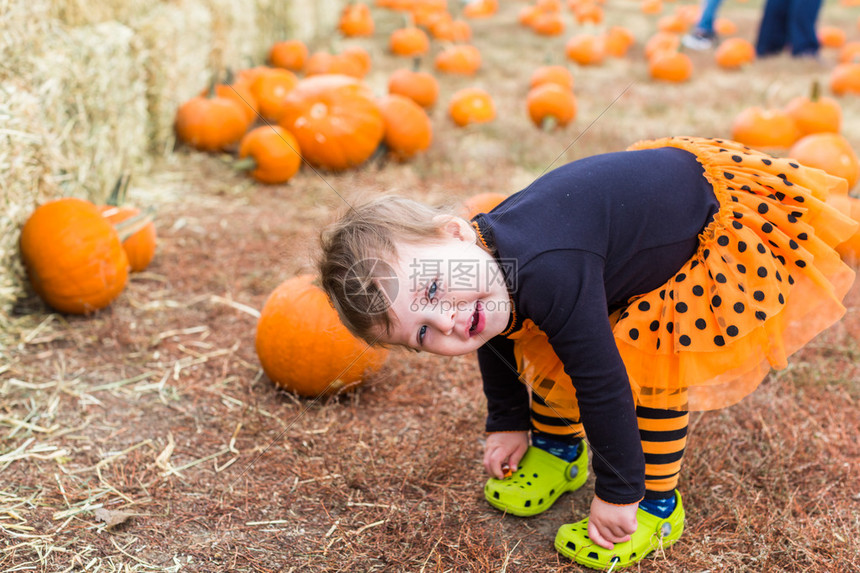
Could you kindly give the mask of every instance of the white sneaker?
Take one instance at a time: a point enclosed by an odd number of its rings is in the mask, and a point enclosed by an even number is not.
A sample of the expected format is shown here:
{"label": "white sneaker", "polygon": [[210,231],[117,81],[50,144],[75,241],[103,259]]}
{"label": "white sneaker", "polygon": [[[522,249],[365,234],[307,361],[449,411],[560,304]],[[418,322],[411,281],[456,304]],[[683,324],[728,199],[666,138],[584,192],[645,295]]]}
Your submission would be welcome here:
{"label": "white sneaker", "polygon": [[697,30],[682,37],[682,44],[687,48],[699,51],[711,49],[716,44],[716,37],[714,33],[710,33],[699,30]]}

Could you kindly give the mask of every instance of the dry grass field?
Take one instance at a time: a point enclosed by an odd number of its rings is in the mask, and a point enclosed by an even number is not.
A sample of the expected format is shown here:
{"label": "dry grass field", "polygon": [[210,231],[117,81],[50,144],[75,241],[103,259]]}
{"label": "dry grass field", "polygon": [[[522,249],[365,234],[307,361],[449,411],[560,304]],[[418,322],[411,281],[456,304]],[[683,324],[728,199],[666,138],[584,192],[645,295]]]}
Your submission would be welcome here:
{"label": "dry grass field", "polygon": [[[639,0],[607,0],[603,25],[576,25],[568,12],[568,31],[556,38],[539,37],[516,23],[522,1],[502,0],[498,15],[470,23],[484,62],[476,77],[440,76],[440,101],[431,112],[435,141],[426,153],[404,164],[379,159],[340,174],[304,169],[285,186],[260,186],[231,170],[225,156],[205,155],[180,147],[160,160],[151,174],[132,182],[131,201],[156,207],[160,246],[154,261],[109,308],[85,318],[52,314],[35,295],[18,301],[14,326],[0,341],[0,571],[199,572],[493,572],[530,573],[585,570],[556,554],[551,542],[559,525],[585,517],[591,497],[590,482],[539,517],[524,519],[499,514],[484,501],[481,459],[485,408],[475,356],[448,358],[394,351],[384,369],[354,393],[329,399],[305,400],[275,387],[262,372],[254,350],[256,315],[270,292],[288,277],[313,270],[319,230],[350,202],[382,192],[397,192],[433,203],[455,203],[479,191],[515,192],[552,166],[597,153],[622,149],[639,139],[672,135],[730,136],[733,117],[750,105],[779,107],[808,91],[812,80],[826,81],[837,55],[825,49],[818,60],[797,61],[786,55],[759,61],[737,72],[718,69],[710,52],[690,53],[696,67],[691,80],[679,85],[650,80],[642,45],[657,29],[657,16],[642,15]],[[680,484],[687,512],[687,530],[678,544],[630,569],[637,571],[860,571],[860,285],[848,295],[846,317],[791,358],[788,369],[770,374],[756,393],[728,410],[692,414],[688,450]],[[579,106],[576,122],[564,129],[544,133],[529,123],[524,106],[531,70],[545,62],[564,63],[564,41],[573,34],[618,24],[630,28],[638,40],[627,55],[589,68],[571,64]],[[400,15],[375,7],[375,37],[338,42],[368,48],[374,65],[366,80],[381,95],[390,71],[410,64],[387,52],[387,35],[402,22]],[[495,97],[499,117],[491,123],[457,129],[447,117],[445,103],[454,90],[471,84],[486,88]],[[738,35],[754,41],[762,2],[725,0],[721,15],[737,23]],[[819,23],[843,27],[850,39],[860,40],[860,9],[827,0]],[[845,95],[843,133],[860,151],[860,99]],[[664,3],[664,15],[693,0]]]}

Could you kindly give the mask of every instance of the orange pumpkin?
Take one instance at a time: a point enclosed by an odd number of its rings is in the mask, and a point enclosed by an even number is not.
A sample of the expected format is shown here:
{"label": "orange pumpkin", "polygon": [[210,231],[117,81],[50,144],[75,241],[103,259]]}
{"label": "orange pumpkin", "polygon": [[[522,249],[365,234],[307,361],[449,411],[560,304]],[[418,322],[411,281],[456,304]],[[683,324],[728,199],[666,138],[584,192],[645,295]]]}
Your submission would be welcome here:
{"label": "orange pumpkin", "polygon": [[604,61],[605,55],[602,38],[588,34],[577,34],[568,39],[565,45],[565,53],[568,59],[580,65],[586,66],[593,65],[599,65]]}
{"label": "orange pumpkin", "polygon": [[259,112],[265,119],[276,121],[280,117],[285,97],[297,84],[299,80],[293,72],[283,68],[269,68],[258,73],[252,83],[250,90],[257,102]]}
{"label": "orange pumpkin", "polygon": [[449,114],[455,124],[462,127],[474,123],[485,123],[495,119],[496,113],[495,103],[489,93],[478,87],[468,87],[457,91],[451,97],[449,104]]}
{"label": "orange pumpkin", "polygon": [[658,30],[671,33],[682,34],[688,30],[691,24],[683,15],[676,12],[676,13],[667,15],[660,18],[657,24]]}
{"label": "orange pumpkin", "polygon": [[436,69],[444,73],[470,76],[475,74],[481,66],[482,60],[481,53],[475,46],[463,44],[462,45],[450,46],[437,54],[434,60],[434,65]]}
{"label": "orange pumpkin", "polygon": [[353,60],[356,64],[358,71],[358,77],[362,78],[368,74],[372,66],[372,59],[370,54],[367,50],[360,46],[353,45],[343,49],[340,55],[341,58]]}
{"label": "orange pumpkin", "polygon": [[853,41],[845,43],[839,51],[838,58],[839,63],[860,62],[860,41]]}
{"label": "orange pumpkin", "polygon": [[233,168],[247,171],[257,181],[267,184],[279,184],[287,182],[297,173],[301,165],[301,150],[298,142],[290,132],[278,125],[264,125],[251,130],[241,140],[238,154],[240,159]]}
{"label": "orange pumpkin", "polygon": [[467,18],[477,19],[482,18],[487,18],[496,14],[499,8],[498,0],[473,0],[465,5],[462,11],[462,15]]}
{"label": "orange pumpkin", "polygon": [[574,86],[574,78],[571,72],[566,66],[558,65],[544,65],[535,69],[530,78],[530,87],[533,88],[544,83],[554,83],[566,88],[571,91]]}
{"label": "orange pumpkin", "polygon": [[593,2],[583,2],[576,5],[572,10],[575,18],[578,24],[601,24],[604,18],[604,12],[602,8]]}
{"label": "orange pumpkin", "polygon": [[821,95],[819,81],[813,81],[809,97],[798,96],[789,101],[784,109],[794,120],[803,135],[820,132],[841,132],[842,109],[838,102],[833,98]]}
{"label": "orange pumpkin", "polygon": [[784,110],[772,108],[766,109],[756,106],[752,106],[741,111],[734,120],[732,126],[732,138],[736,141],[754,148],[769,149],[777,148],[782,149],[787,149],[797,141],[801,135],[796,123]]}
{"label": "orange pumpkin", "polygon": [[430,107],[434,105],[438,98],[439,90],[439,83],[431,73],[403,68],[395,71],[390,75],[388,83],[388,93],[402,95],[408,97],[424,108]]}
{"label": "orange pumpkin", "polygon": [[[148,267],[154,257],[157,245],[157,232],[153,221],[147,216],[145,221],[134,225],[130,231],[123,230],[121,238],[123,248],[128,259],[131,272],[142,272]],[[123,228],[122,223],[128,221],[142,218],[140,209],[124,204],[127,190],[130,180],[130,176],[122,176],[118,180],[106,204],[97,206],[103,217],[116,228]]]}
{"label": "orange pumpkin", "polygon": [[559,12],[540,12],[531,19],[530,24],[531,29],[538,34],[544,36],[558,36],[564,33],[565,27],[564,20]]}
{"label": "orange pumpkin", "polygon": [[847,36],[845,31],[837,26],[829,25],[820,25],[817,31],[817,37],[821,46],[827,48],[840,48],[844,46],[846,42]]}
{"label": "orange pumpkin", "polygon": [[282,114],[278,122],[295,136],[305,159],[314,166],[334,170],[341,170],[361,164],[373,154],[384,135],[384,121],[369,87],[355,78],[343,75],[327,74],[304,78],[286,95]]}
{"label": "orange pumpkin", "polygon": [[856,62],[841,63],[837,65],[831,70],[830,79],[830,89],[837,95],[842,95],[851,94],[860,95],[860,61]]}
{"label": "orange pumpkin", "polygon": [[486,192],[474,195],[470,197],[463,202],[462,211],[465,219],[471,219],[481,213],[485,213],[489,212],[505,199],[507,198],[507,195],[495,192]]}
{"label": "orange pumpkin", "polygon": [[246,109],[235,100],[215,95],[213,89],[205,95],[192,98],[181,105],[177,110],[174,127],[179,140],[199,150],[206,151],[219,151],[237,143],[248,128]]}
{"label": "orange pumpkin", "polygon": [[751,42],[743,38],[737,37],[732,37],[721,42],[715,53],[715,60],[718,65],[725,69],[738,69],[745,65],[752,63],[755,59],[755,49]]}
{"label": "orange pumpkin", "polygon": [[622,57],[627,54],[628,50],[635,42],[635,38],[632,32],[627,28],[615,25],[609,28],[605,33],[603,37],[604,43],[604,48],[607,55],[614,57]]}
{"label": "orange pumpkin", "polygon": [[453,19],[449,18],[440,18],[434,21],[429,28],[432,36],[438,40],[453,42],[467,42],[471,40],[472,36],[472,30],[467,21],[459,19]]}
{"label": "orange pumpkin", "polygon": [[390,50],[395,56],[412,57],[420,56],[428,52],[429,48],[429,38],[423,30],[413,26],[402,28],[393,31],[390,36],[389,42]]}
{"label": "orange pumpkin", "polygon": [[718,36],[727,37],[737,34],[738,30],[737,24],[736,24],[730,19],[723,17],[717,17],[714,22],[714,30]]}
{"label": "orange pumpkin", "polygon": [[395,94],[390,94],[379,99],[379,104],[385,123],[385,130],[384,141],[392,155],[399,160],[406,160],[427,149],[432,144],[432,124],[429,117],[422,107],[408,97]]}
{"label": "orange pumpkin", "polygon": [[374,22],[369,8],[366,4],[360,3],[355,3],[344,6],[338,24],[338,28],[343,35],[348,37],[365,36],[369,36],[373,35],[374,29]]}
{"label": "orange pumpkin", "polygon": [[652,15],[658,14],[662,11],[663,7],[662,0],[641,0],[640,5],[640,9],[643,14]]}
{"label": "orange pumpkin", "polygon": [[789,150],[788,155],[805,165],[821,169],[832,175],[844,178],[847,182],[846,193],[855,187],[860,176],[860,167],[856,153],[845,137],[837,133],[822,133],[809,134],[801,138],[793,144]]}
{"label": "orange pumpkin", "polygon": [[[841,195],[830,195],[826,200],[826,202],[844,214],[850,217],[860,223],[860,199],[854,197]],[[858,231],[847,240],[836,246],[836,250],[847,263],[854,265],[860,264],[860,228]]]}
{"label": "orange pumpkin", "polygon": [[87,314],[108,306],[123,290],[127,282],[129,263],[120,238],[115,229],[91,202],[75,198],[62,198],[45,203],[35,209],[23,226],[19,243],[22,258],[30,283],[35,291],[49,306],[61,312],[73,314]]}
{"label": "orange pumpkin", "polygon": [[[219,83],[214,86],[214,94],[218,97],[234,100],[243,111],[246,117],[248,127],[256,121],[259,108],[256,98],[253,94],[249,82],[241,79],[231,83]],[[205,97],[209,92],[209,90],[203,90],[199,95]]]}
{"label": "orange pumpkin", "polygon": [[379,370],[385,364],[388,354],[386,349],[368,347],[366,343],[355,338],[343,325],[323,290],[314,284],[314,275],[301,275],[285,281],[272,292],[263,306],[256,330],[255,345],[257,355],[264,372],[278,386],[307,398],[336,394],[358,388],[368,375]]}
{"label": "orange pumpkin", "polygon": [[307,62],[305,75],[309,76],[327,74],[340,74],[349,76],[360,79],[364,77],[367,69],[365,63],[360,59],[356,57],[345,56],[342,54],[333,54],[323,51],[318,51],[311,55]]}
{"label": "orange pumpkin", "polygon": [[274,43],[269,51],[268,58],[269,64],[274,67],[283,68],[295,72],[299,72],[303,70],[309,53],[307,46],[301,40],[288,40]]}
{"label": "orange pumpkin", "polygon": [[681,44],[681,40],[678,34],[667,32],[657,32],[646,41],[644,48],[646,59],[650,59],[659,52],[666,51],[679,51]]}
{"label": "orange pumpkin", "polygon": [[653,57],[649,59],[649,72],[652,78],[665,81],[674,82],[685,82],[692,76],[693,64],[689,56],[684,53],[677,51],[663,51],[656,53]]}
{"label": "orange pumpkin", "polygon": [[534,124],[543,129],[551,129],[557,126],[565,126],[576,118],[577,104],[576,99],[572,91],[554,83],[545,83],[533,88],[528,92],[526,100],[529,116]]}

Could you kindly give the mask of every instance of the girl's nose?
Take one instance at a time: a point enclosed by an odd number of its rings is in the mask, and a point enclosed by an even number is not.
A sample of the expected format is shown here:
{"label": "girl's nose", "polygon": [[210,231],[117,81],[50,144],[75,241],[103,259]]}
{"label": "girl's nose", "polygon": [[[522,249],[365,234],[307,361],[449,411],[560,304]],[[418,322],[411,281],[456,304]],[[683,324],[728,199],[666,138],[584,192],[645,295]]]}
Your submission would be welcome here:
{"label": "girl's nose", "polygon": [[453,332],[455,324],[456,313],[454,308],[446,308],[434,315],[434,326],[441,332],[447,335]]}

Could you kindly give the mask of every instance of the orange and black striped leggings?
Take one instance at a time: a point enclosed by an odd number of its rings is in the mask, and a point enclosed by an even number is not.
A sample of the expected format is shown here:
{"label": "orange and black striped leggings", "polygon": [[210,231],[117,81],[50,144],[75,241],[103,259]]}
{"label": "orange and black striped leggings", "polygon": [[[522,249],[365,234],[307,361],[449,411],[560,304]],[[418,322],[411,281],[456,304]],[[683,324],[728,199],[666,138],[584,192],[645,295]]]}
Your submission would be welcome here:
{"label": "orange and black striped leggings", "polygon": [[[645,480],[647,492],[654,497],[663,497],[677,487],[681,465],[686,444],[689,419],[689,412],[647,408],[639,406],[636,410],[641,441],[645,457],[646,471]],[[569,408],[549,407],[537,393],[532,392],[531,419],[533,430],[552,436],[562,441],[584,437],[584,431],[579,416],[578,408]]]}

